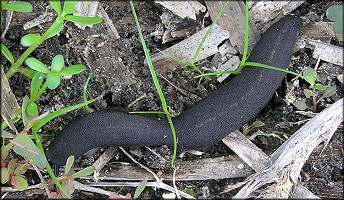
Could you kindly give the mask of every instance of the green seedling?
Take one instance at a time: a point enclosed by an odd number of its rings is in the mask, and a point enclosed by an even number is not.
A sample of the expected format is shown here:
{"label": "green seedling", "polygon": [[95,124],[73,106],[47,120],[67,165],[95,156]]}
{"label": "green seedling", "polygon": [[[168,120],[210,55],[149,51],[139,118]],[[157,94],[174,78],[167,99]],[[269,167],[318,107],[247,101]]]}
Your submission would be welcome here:
{"label": "green seedling", "polygon": [[[79,1],[65,1],[62,9],[60,1],[50,1],[50,3],[58,15],[53,24],[49,27],[45,33],[41,34],[29,34],[22,37],[20,41],[22,46],[27,47],[26,51],[16,61],[7,47],[1,43],[1,51],[5,58],[12,64],[6,74],[6,78],[10,78],[14,73],[19,72],[31,79],[30,92],[30,97],[25,96],[23,100],[22,107],[13,113],[13,122],[16,123],[22,118],[25,129],[17,135],[9,133],[3,130],[8,126],[4,120],[1,125],[3,143],[2,150],[2,168],[1,170],[3,183],[9,182],[20,190],[27,188],[27,182],[23,175],[26,171],[17,169],[19,166],[16,160],[11,162],[10,166],[4,161],[7,156],[10,149],[23,156],[26,163],[30,162],[41,168],[45,167],[55,183],[59,188],[61,193],[66,197],[70,198],[70,194],[65,191],[66,187],[63,188],[60,183],[56,178],[50,166],[46,160],[41,140],[42,135],[38,135],[38,130],[52,119],[78,108],[85,106],[95,101],[95,99],[59,110],[52,113],[45,113],[39,116],[38,107],[36,101],[47,88],[54,89],[60,85],[60,80],[61,76],[77,74],[84,70],[86,66],[80,65],[73,65],[68,67],[64,67],[64,60],[62,56],[58,55],[53,58],[50,69],[37,59],[33,58],[28,58],[31,53],[41,44],[46,40],[56,35],[62,30],[64,21],[69,21],[84,25],[89,25],[99,23],[102,19],[98,17],[83,17],[73,16],[72,14],[77,12],[75,6]],[[15,2],[1,1],[1,10],[10,10],[24,12],[28,12],[32,11],[32,5],[26,2]],[[25,60],[30,69],[19,68]],[[5,146],[5,139],[9,139],[10,143]],[[33,136],[27,134],[31,129]],[[72,177],[77,179],[78,173]],[[47,77],[45,83],[44,80],[45,75]],[[32,140],[32,137],[35,139],[35,144]],[[12,167],[15,164],[15,168]]]}
{"label": "green seedling", "polygon": [[341,34],[343,34],[343,5],[336,5],[329,7],[326,11],[326,16],[332,21],[334,21],[333,27],[332,27],[334,32]]}
{"label": "green seedling", "polygon": [[[65,195],[61,190],[62,189],[56,188],[56,192],[51,192],[50,195],[51,198],[66,198],[70,197],[73,192],[75,191],[73,183],[72,183],[74,179],[84,177],[89,175],[93,173],[94,169],[94,167],[93,166],[87,167],[77,172],[75,172],[72,168],[72,166],[74,162],[74,156],[70,156],[66,161],[65,170],[64,174],[57,178],[58,181],[63,189],[69,195]],[[50,187],[56,184],[52,181],[45,184],[41,184],[39,188],[43,189],[46,187]]]}
{"label": "green seedling", "polygon": [[[329,86],[325,86],[321,84],[316,83],[317,78],[317,74],[315,70],[312,68],[308,68],[303,72],[303,76],[306,81],[310,84],[309,89],[304,89],[304,91],[303,92],[306,98],[299,101],[294,102],[293,104],[296,108],[300,110],[304,110],[309,109],[315,111],[316,109],[316,105],[323,99],[331,96],[335,93],[336,89],[335,87]],[[306,99],[312,99],[313,105],[314,106],[309,107],[306,103]],[[321,94],[321,95],[318,99],[319,94]]]}
{"label": "green seedling", "polygon": [[186,190],[185,192],[190,195],[196,198],[197,196],[197,194],[192,186],[188,186],[187,185]]}
{"label": "green seedling", "polygon": [[255,128],[260,127],[266,125],[260,120],[256,120],[253,124],[249,125],[245,124],[246,125],[242,126],[243,131],[243,135],[247,135],[249,131],[253,128]]}
{"label": "green seedling", "polygon": [[19,163],[18,164],[16,159],[11,159],[7,166],[6,164],[2,165],[1,172],[1,182],[2,184],[9,183],[13,186],[19,191],[23,191],[24,190],[28,187],[28,183],[24,175],[23,174],[27,171],[28,165],[28,163],[23,162]]}
{"label": "green seedling", "polygon": [[[12,65],[6,74],[6,78],[10,78],[14,73],[19,72],[24,73],[22,74],[27,75],[29,71],[23,70],[18,69],[30,54],[41,44],[46,40],[58,34],[62,30],[64,21],[71,21],[71,22],[83,25],[90,25],[100,23],[103,19],[99,17],[86,17],[74,16],[71,14],[78,13],[74,6],[80,1],[65,1],[62,9],[60,1],[49,1],[55,11],[58,15],[54,22],[43,35],[37,34],[31,34],[25,35],[21,40],[21,44],[25,47],[29,48],[22,54],[18,60],[14,62],[13,57],[9,54],[11,53],[1,46],[1,49],[6,58],[9,59]],[[50,79],[55,79],[55,81],[52,81],[56,86],[57,82],[57,77],[52,75]]]}
{"label": "green seedling", "polygon": [[53,58],[51,65],[51,70],[50,70],[41,62],[35,58],[31,57],[26,60],[26,64],[32,69],[39,72],[47,74],[47,87],[52,90],[56,88],[60,85],[60,80],[61,76],[72,75],[78,74],[84,70],[85,70],[85,66],[83,65],[72,65],[68,67],[64,67],[64,60],[62,56],[58,55]]}

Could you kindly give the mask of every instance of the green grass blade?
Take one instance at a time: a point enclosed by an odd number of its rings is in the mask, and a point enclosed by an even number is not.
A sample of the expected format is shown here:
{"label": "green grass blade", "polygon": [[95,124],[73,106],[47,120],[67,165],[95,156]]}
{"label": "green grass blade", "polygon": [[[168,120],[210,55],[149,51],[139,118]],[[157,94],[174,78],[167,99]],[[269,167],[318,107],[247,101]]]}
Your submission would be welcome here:
{"label": "green grass blade", "polygon": [[198,47],[198,48],[195,54],[191,63],[193,64],[195,61],[203,44],[207,37],[211,31],[213,27],[216,23],[216,22],[229,2],[229,0],[227,0],[223,7],[222,7],[220,11],[216,17],[208,30],[202,40]]}
{"label": "green grass blade", "polygon": [[153,65],[144,39],[143,36],[138,20],[134,6],[132,0],[130,0],[130,3],[133,14],[138,31],[145,55],[153,80],[155,86],[159,95],[159,97],[161,101],[164,112],[166,115],[169,121],[171,129],[173,135],[174,145],[174,152],[171,165],[172,165],[173,168],[173,163],[174,159],[176,156],[177,145],[176,140],[176,136],[171,117],[168,111],[167,104],[160,86],[158,80],[156,73],[155,73]]}
{"label": "green grass blade", "polygon": [[267,65],[266,65],[259,63],[251,62],[247,62],[243,65],[245,66],[249,66],[260,67],[269,69],[274,70],[280,71],[292,74],[301,78],[305,79],[304,76],[303,76],[292,71],[280,68]]}

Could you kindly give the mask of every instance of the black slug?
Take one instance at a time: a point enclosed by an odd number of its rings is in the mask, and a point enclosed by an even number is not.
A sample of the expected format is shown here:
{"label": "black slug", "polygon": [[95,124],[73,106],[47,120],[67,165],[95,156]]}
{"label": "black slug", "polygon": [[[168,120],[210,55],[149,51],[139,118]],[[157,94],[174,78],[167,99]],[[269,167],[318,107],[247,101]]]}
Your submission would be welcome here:
{"label": "black slug", "polygon": [[[174,118],[173,121],[178,139],[178,148],[185,149],[195,149],[209,146],[218,142],[232,131],[238,129],[245,123],[257,115],[265,106],[271,98],[283,79],[285,73],[279,71],[256,67],[247,66],[230,82],[201,101],[192,106],[186,110],[180,115]],[[104,109],[78,118],[67,125],[54,139],[45,152],[48,159],[53,163],[57,165],[64,165],[68,156],[73,155],[77,157],[93,148],[103,146],[118,146],[131,147],[154,146],[164,145],[173,146],[172,134],[169,125],[166,121],[153,119],[140,114],[130,114],[126,112],[110,109]],[[285,69],[288,67],[298,35],[302,26],[302,20],[294,16],[287,16],[272,25],[262,36],[252,51],[247,61],[260,63]]]}

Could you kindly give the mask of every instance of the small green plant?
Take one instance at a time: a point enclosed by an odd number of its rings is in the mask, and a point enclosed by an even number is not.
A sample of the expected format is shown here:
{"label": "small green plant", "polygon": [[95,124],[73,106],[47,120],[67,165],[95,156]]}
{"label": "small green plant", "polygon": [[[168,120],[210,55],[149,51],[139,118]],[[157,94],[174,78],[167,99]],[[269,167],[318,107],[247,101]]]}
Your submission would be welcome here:
{"label": "small green plant", "polygon": [[60,77],[63,76],[69,75],[73,75],[77,74],[81,72],[85,69],[85,65],[73,65],[68,67],[64,67],[64,59],[62,55],[58,55],[53,58],[51,65],[51,71],[41,62],[35,58],[31,57],[27,59],[26,58],[26,63],[30,68],[39,72],[47,74],[47,84],[48,88],[53,90],[53,89],[57,88],[60,84]]}
{"label": "small green plant", "polygon": [[[54,23],[50,26],[46,32],[42,34],[30,34],[26,35],[21,38],[21,45],[28,48],[16,61],[4,44],[1,44],[1,51],[5,57],[11,64],[6,74],[8,80],[14,73],[19,72],[31,79],[30,90],[30,96],[25,96],[20,108],[13,112],[13,124],[22,119],[24,126],[23,130],[17,135],[3,130],[8,126],[5,120],[1,124],[1,136],[3,139],[1,150],[1,165],[2,183],[10,183],[19,190],[23,190],[27,188],[28,184],[24,175],[28,164],[32,164],[36,165],[40,168],[46,168],[53,181],[59,189],[58,190],[63,198],[70,198],[70,188],[66,187],[70,185],[70,181],[83,175],[84,170],[78,173],[72,173],[66,172],[67,176],[66,181],[59,182],[46,159],[41,141],[41,137],[47,135],[38,135],[38,130],[51,120],[75,109],[86,106],[98,99],[93,99],[79,104],[67,107],[51,113],[47,112],[39,115],[38,107],[36,102],[47,88],[52,90],[58,87],[60,83],[61,76],[78,74],[84,70],[86,66],[80,65],[73,65],[65,67],[63,55],[57,55],[53,58],[50,69],[37,59],[32,57],[27,58],[36,48],[46,40],[58,34],[63,29],[63,21],[67,20],[76,23],[87,25],[99,23],[102,19],[98,17],[85,17],[73,16],[72,14],[77,12],[75,6],[79,1],[65,1],[62,9],[60,1],[50,1],[50,3],[58,15]],[[32,10],[31,4],[24,2],[19,2],[7,3],[7,1],[1,1],[1,6],[2,10],[9,10],[27,12]],[[22,162],[15,159],[7,159],[8,155],[11,150],[25,158]],[[25,60],[30,69],[24,68],[19,68]],[[32,135],[27,134],[31,130]],[[10,142],[6,144],[6,139]],[[46,82],[44,80],[46,74]],[[34,139],[35,143],[31,140]]]}
{"label": "small green plant", "polygon": [[[11,64],[10,68],[6,73],[7,78],[12,77],[14,73],[19,72],[26,74],[30,74],[28,70],[20,70],[19,68],[29,55],[41,44],[46,40],[54,36],[60,32],[63,27],[63,23],[65,20],[73,22],[78,24],[85,25],[89,25],[96,24],[102,21],[102,18],[98,17],[83,17],[71,15],[78,12],[75,8],[75,5],[80,1],[65,1],[63,8],[63,11],[62,9],[60,1],[49,1],[55,11],[58,15],[53,24],[49,27],[47,31],[41,35],[39,34],[29,34],[24,36],[21,40],[22,45],[28,48],[20,57],[15,63],[13,59],[10,60]],[[6,49],[2,47],[1,49],[6,58],[14,57],[8,54],[9,52],[7,48]]]}
{"label": "small green plant", "polygon": [[[312,68],[308,68],[303,72],[303,76],[305,80],[309,83],[310,83],[309,89],[304,89],[303,92],[306,98],[302,100],[294,102],[293,104],[296,108],[300,110],[304,110],[309,109],[315,111],[316,109],[316,105],[323,99],[331,96],[335,93],[336,89],[335,87],[329,86],[325,86],[321,84],[317,83],[315,83],[317,79],[317,75],[316,71]],[[312,99],[310,100],[314,103],[313,104],[312,106],[307,106],[306,101],[306,99]],[[318,98],[317,98],[320,94],[322,95]]]}
{"label": "small green plant", "polygon": [[[74,186],[72,182],[74,179],[84,177],[89,175],[93,173],[94,169],[94,167],[93,166],[87,167],[77,172],[75,172],[72,168],[74,161],[74,156],[70,156],[66,161],[65,170],[64,174],[57,178],[63,189],[68,195],[68,196],[63,193],[61,189],[55,187],[56,191],[50,193],[50,198],[67,198],[71,196],[71,194],[75,191]],[[51,181],[46,184],[41,184],[40,187],[42,189],[46,187],[51,187],[55,185],[56,184],[52,181]]]}
{"label": "small green plant", "polygon": [[333,30],[335,32],[341,34],[343,34],[343,8],[344,10],[343,5],[336,5],[329,7],[326,12],[326,16],[332,21],[334,21]]}
{"label": "small green plant", "polygon": [[257,120],[252,124],[250,125],[246,124],[242,126],[243,131],[243,135],[247,135],[249,131],[253,128],[255,128],[260,127],[265,125],[261,120]]}

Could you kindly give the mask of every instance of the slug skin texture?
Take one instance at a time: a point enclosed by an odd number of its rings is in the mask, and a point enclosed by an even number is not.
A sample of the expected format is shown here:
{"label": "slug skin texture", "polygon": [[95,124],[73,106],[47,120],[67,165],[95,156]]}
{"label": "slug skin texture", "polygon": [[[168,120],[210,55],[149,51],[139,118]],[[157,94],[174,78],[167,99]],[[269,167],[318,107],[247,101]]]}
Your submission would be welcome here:
{"label": "slug skin texture", "polygon": [[[246,66],[232,81],[202,100],[198,102],[173,119],[174,126],[178,140],[178,149],[196,149],[212,145],[218,142],[232,131],[236,130],[253,118],[262,110],[269,101],[285,76],[284,72],[257,67]],[[173,140],[171,131],[167,120],[158,120],[139,114],[130,114],[126,112],[113,109],[104,109],[78,118],[70,123],[60,132],[56,136],[45,152],[48,160],[57,165],[64,165],[67,159],[71,155],[78,157],[92,148],[104,146],[113,146],[134,147],[167,145],[173,147]],[[302,20],[295,16],[286,16],[271,26],[262,36],[252,51],[247,61],[260,63],[285,69],[288,67],[298,35],[302,27]]]}

